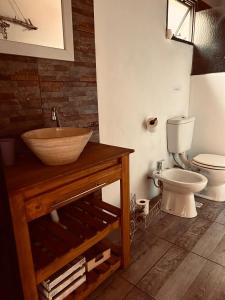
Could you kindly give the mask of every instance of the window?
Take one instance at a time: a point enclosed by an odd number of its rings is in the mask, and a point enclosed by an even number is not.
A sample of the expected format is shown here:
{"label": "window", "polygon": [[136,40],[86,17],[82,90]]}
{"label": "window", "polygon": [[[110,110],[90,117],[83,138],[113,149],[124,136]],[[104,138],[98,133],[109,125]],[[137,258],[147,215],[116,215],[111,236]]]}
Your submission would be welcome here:
{"label": "window", "polygon": [[168,4],[167,27],[167,37],[170,38],[181,41],[192,43],[193,39],[194,24],[195,16],[195,9],[196,1],[194,0],[168,0]]}

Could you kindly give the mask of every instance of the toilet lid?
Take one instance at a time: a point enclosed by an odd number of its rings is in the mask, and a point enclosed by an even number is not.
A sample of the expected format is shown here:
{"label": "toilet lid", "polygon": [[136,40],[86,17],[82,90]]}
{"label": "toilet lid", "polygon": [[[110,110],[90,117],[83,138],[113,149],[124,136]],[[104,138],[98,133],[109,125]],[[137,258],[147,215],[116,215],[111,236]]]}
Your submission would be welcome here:
{"label": "toilet lid", "polygon": [[225,156],[210,154],[199,154],[192,159],[194,163],[196,162],[197,164],[206,166],[207,167],[216,168],[225,169]]}

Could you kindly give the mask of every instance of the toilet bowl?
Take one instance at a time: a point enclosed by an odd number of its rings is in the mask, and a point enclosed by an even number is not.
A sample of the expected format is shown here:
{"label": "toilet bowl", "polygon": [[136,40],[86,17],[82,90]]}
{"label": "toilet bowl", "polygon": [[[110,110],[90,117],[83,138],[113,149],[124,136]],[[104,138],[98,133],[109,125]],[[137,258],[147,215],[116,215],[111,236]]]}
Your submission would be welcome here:
{"label": "toilet bowl", "polygon": [[211,200],[215,201],[224,202],[225,200],[225,156],[216,155],[212,154],[199,154],[192,159],[191,163],[194,168],[201,174],[207,177],[208,181],[206,188],[199,193],[198,192],[198,196]]}
{"label": "toilet bowl", "polygon": [[205,176],[195,172],[174,168],[170,169],[166,169],[155,175],[155,177],[162,182],[163,186],[162,198],[161,209],[166,212],[178,216],[188,218],[192,218],[197,216],[197,212],[195,204],[194,193],[200,192],[207,184],[207,179]]}

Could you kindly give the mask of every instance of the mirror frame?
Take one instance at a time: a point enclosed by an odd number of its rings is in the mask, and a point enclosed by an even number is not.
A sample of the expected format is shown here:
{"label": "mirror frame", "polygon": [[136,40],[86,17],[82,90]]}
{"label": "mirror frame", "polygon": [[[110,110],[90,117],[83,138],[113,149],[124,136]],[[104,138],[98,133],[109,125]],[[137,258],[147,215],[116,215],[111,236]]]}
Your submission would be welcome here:
{"label": "mirror frame", "polygon": [[64,45],[64,49],[61,49],[43,46],[12,41],[0,40],[0,53],[9,54],[28,56],[35,57],[53,59],[63,60],[70,61],[74,61],[74,54],[73,33],[72,10],[71,0],[62,0],[62,17],[63,29]]}

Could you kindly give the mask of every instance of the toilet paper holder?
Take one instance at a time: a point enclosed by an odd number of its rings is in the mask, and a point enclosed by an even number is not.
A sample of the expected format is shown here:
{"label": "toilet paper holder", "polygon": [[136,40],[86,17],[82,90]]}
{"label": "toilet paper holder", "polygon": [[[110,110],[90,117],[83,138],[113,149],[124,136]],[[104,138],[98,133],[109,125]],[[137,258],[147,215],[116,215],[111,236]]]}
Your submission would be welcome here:
{"label": "toilet paper holder", "polygon": [[156,117],[147,117],[145,120],[146,129],[150,131],[155,131],[156,128],[158,124],[158,118]]}

